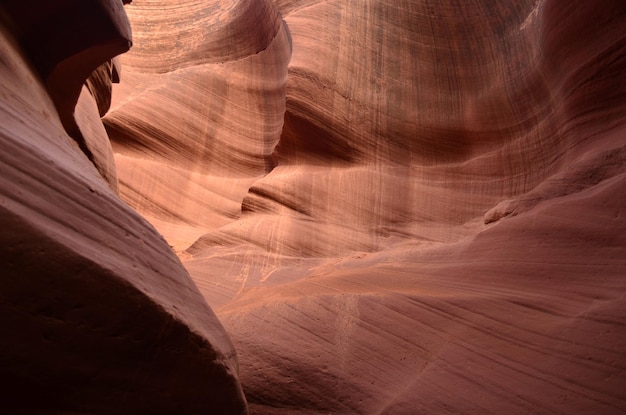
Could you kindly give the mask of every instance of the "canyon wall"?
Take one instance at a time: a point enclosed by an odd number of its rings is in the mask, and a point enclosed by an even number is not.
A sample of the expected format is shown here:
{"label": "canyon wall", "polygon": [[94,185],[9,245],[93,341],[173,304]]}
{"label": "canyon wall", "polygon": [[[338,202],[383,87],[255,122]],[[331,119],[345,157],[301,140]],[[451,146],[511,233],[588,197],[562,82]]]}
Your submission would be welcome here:
{"label": "canyon wall", "polygon": [[[3,327],[10,336],[0,356],[3,373],[13,380],[6,409],[111,413],[122,403],[132,413],[368,414],[465,413],[623,413],[626,409],[626,318],[626,162],[626,5],[620,0],[583,1],[535,0],[496,1],[372,0],[134,0],[121,14],[119,2],[98,2],[108,38],[80,37],[68,29],[70,40],[46,39],[61,66],[37,56],[39,27],[55,29],[57,22],[36,25],[50,10],[32,14],[3,4],[0,196],[4,270],[0,295]],[[112,59],[130,46],[126,14],[134,33],[130,52]]]}
{"label": "canyon wall", "polygon": [[118,163],[121,196],[158,228],[176,249],[186,268],[233,338],[240,357],[242,382],[252,413],[361,414],[468,413],[619,413],[625,409],[624,380],[624,222],[625,68],[625,8],[622,2],[609,0],[600,3],[524,0],[504,3],[492,1],[343,1],[169,2],[138,0],[128,9],[139,46],[124,57],[126,75],[105,120]]}
{"label": "canyon wall", "polygon": [[247,413],[246,403],[237,377],[238,364],[233,344],[173,251],[159,233],[118,197],[116,168],[111,145],[101,119],[109,104],[114,68],[111,59],[131,46],[130,26],[121,1],[21,1],[0,3],[0,143],[0,245],[0,324],[3,339],[0,346],[0,372],[3,378],[1,413],[38,414],[82,413],[97,414],[126,413]]}

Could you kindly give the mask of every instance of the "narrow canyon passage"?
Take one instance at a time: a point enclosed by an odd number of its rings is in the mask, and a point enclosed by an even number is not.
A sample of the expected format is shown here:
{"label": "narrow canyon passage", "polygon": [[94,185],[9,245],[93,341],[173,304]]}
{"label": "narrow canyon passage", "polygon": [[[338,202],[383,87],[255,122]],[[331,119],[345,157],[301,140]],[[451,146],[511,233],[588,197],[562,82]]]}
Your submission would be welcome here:
{"label": "narrow canyon passage", "polygon": [[[619,414],[626,411],[626,298],[626,5],[622,1],[494,0],[209,0],[132,0],[120,14],[105,14],[125,42],[123,20],[132,26],[132,48],[103,68],[111,104],[98,114],[104,92],[92,73],[88,82],[73,72],[64,72],[86,83],[74,112],[64,113],[45,78],[21,46],[30,26],[5,25],[2,44],[0,196],[5,264],[0,300],[11,345],[0,356],[18,397],[49,382],[59,386],[40,397],[49,412],[114,413],[117,404],[125,413],[324,414]],[[97,151],[91,162],[76,148],[67,117]],[[109,62],[100,38],[70,63],[92,55]],[[5,408],[33,410],[15,397]],[[79,383],[85,396],[63,393]],[[80,354],[71,346],[75,339],[88,351]]]}
{"label": "narrow canyon passage", "polygon": [[[248,57],[231,57],[232,48],[205,47],[206,38],[221,39],[221,27],[197,24],[189,2],[178,3],[188,11],[172,18],[160,14],[158,2],[139,2],[128,11],[141,37],[161,36],[147,25],[153,19],[182,23],[187,43],[166,49],[161,41],[150,40],[149,46],[125,55],[130,79],[146,77],[145,92],[127,100],[104,119],[116,148],[120,174],[134,207],[151,218],[172,244],[179,242],[179,257],[236,344],[241,378],[252,413],[344,413],[348,414],[620,412],[626,404],[621,391],[624,293],[624,128],[624,89],[620,74],[624,69],[624,7],[615,0],[592,6],[579,1],[566,6],[555,1],[390,2],[382,1],[275,1],[283,26],[270,14],[258,31],[235,36],[236,44],[264,50]],[[236,1],[228,11],[208,16],[234,15],[223,27],[241,22],[249,9]],[[153,123],[155,110],[168,126],[136,131],[126,127]],[[255,47],[266,31],[279,33],[267,47]],[[147,76],[175,58],[181,68]],[[275,147],[271,173],[258,163]]]}

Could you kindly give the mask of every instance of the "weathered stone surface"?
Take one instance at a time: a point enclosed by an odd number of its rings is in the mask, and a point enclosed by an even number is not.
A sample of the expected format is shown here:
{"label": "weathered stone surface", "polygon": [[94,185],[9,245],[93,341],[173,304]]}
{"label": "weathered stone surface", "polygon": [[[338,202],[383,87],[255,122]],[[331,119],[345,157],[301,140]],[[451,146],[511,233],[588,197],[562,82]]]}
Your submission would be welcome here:
{"label": "weathered stone surface", "polygon": [[110,141],[100,118],[98,105],[87,86],[84,86],[77,102],[73,118],[76,126],[84,145],[89,151],[90,159],[100,174],[107,182],[113,191],[117,193],[118,187],[118,183],[116,166]]}
{"label": "weathered stone surface", "polygon": [[[174,253],[155,229],[118,198],[101,175],[113,181],[115,172],[110,146],[94,100],[84,86],[78,102],[75,121],[95,156],[96,163],[91,162],[67,133],[46,85],[7,29],[10,25],[0,27],[0,247],[0,328],[3,340],[0,344],[0,374],[4,382],[0,413],[39,414],[79,413],[100,414],[123,413],[143,414],[202,413],[245,414],[246,405],[237,376],[237,358],[230,339]],[[73,86],[81,77],[70,70],[64,82]]]}
{"label": "weathered stone surface", "polygon": [[[111,174],[112,153],[108,151],[103,155],[101,150],[111,145],[101,134],[93,135],[93,131],[82,131],[79,118],[90,117],[79,113],[86,107],[78,104],[83,86],[90,76],[94,79],[98,77],[97,68],[118,55],[127,51],[131,45],[131,29],[121,1],[115,0],[75,0],[42,2],[35,0],[7,0],[0,5],[2,22],[11,32],[43,81],[66,131],[78,144],[82,151],[116,190],[116,179]],[[108,106],[106,102],[110,86],[110,78],[100,81],[100,89],[92,82],[92,92],[99,106],[100,116],[104,115]]]}
{"label": "weathered stone surface", "polygon": [[[163,15],[161,2],[134,1],[128,9],[138,37],[132,54],[124,57],[124,75],[119,89],[115,90],[113,107],[105,122],[117,155],[117,167],[124,178],[120,188],[123,199],[158,226],[172,245],[182,251],[205,232],[230,222],[240,215],[242,201],[252,183],[273,168],[272,152],[280,137],[284,118],[287,69],[290,53],[289,35],[277,11],[269,0],[252,2],[235,2],[232,6],[221,8],[220,2],[175,1],[169,5],[181,14]],[[185,40],[178,49],[170,45],[173,39]],[[184,26],[182,33],[173,36],[167,31]],[[162,32],[150,32],[153,25],[165,25]],[[244,35],[238,33],[254,26],[255,31]],[[224,36],[232,36],[229,41],[216,41]]]}
{"label": "weathered stone surface", "polygon": [[[253,414],[578,413],[623,413],[626,409],[625,294],[626,85],[622,79],[626,69],[626,5],[618,0],[596,2],[544,0],[491,1],[287,0],[240,1],[136,0],[127,9],[133,25],[136,48],[123,58],[124,75],[105,120],[115,155],[122,199],[150,220],[176,249],[204,298],[215,309],[238,350],[241,381]],[[185,301],[189,313],[198,306]]]}
{"label": "weathered stone surface", "polygon": [[[495,1],[274,1],[286,25],[275,30],[274,13],[256,13],[264,22],[239,26],[250,2],[167,2],[172,13],[158,13],[164,2],[143,0],[128,8],[141,48],[125,56],[125,74],[117,100],[105,122],[113,138],[123,197],[153,222],[179,251],[185,265],[233,338],[241,360],[241,377],[253,414],[568,413],[620,413],[626,409],[624,366],[624,248],[626,84],[620,81],[625,69],[624,2]],[[253,2],[264,9],[269,2]]]}
{"label": "weathered stone surface", "polygon": [[114,82],[118,83],[120,78],[118,70],[120,68],[115,68],[112,59],[104,63],[95,69],[85,81],[85,85],[93,97],[97,105],[99,115],[102,117],[109,111],[111,103],[112,91],[112,85]]}

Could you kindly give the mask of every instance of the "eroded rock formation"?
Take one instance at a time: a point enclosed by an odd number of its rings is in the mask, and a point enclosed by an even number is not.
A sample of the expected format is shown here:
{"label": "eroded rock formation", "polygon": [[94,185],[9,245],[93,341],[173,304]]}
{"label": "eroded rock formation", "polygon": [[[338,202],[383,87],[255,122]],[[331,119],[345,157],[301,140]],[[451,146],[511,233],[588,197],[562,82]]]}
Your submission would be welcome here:
{"label": "eroded rock formation", "polygon": [[0,33],[0,229],[0,327],[3,333],[0,348],[0,374],[4,382],[0,412],[25,414],[66,413],[110,414],[115,413],[246,413],[246,405],[237,376],[237,358],[230,339],[174,253],[155,229],[119,199],[115,191],[117,181],[111,145],[99,116],[105,111],[114,68],[106,62],[130,46],[130,27],[119,0],[103,1],[23,2],[1,2],[2,27]]}
{"label": "eroded rock formation", "polygon": [[114,143],[123,198],[153,222],[179,252],[187,269],[234,339],[241,361],[241,377],[253,413],[344,413],[348,414],[620,412],[625,409],[623,344],[624,340],[624,161],[626,98],[622,77],[625,69],[624,2],[609,0],[598,3],[523,0],[505,3],[489,1],[319,1],[195,2],[180,0],[171,2],[138,1],[128,10],[140,47],[124,57],[126,78],[105,123]]}
{"label": "eroded rock formation", "polygon": [[[126,9],[133,28],[134,48],[120,58],[125,69],[103,121],[112,144],[121,198],[150,221],[176,250],[191,279],[153,231],[114,198],[85,157],[73,150],[60,161],[43,162],[41,182],[57,189],[75,204],[57,218],[54,192],[15,220],[7,215],[7,230],[34,216],[42,221],[34,230],[53,229],[100,252],[111,248],[115,255],[80,256],[113,271],[129,284],[108,290],[122,296],[131,287],[151,319],[175,317],[176,329],[198,334],[221,353],[229,402],[241,402],[229,341],[203,300],[215,310],[238,351],[240,379],[252,414],[623,413],[626,409],[625,309],[626,191],[626,5],[620,0],[583,1],[533,0],[512,1],[264,0],[247,1],[135,0]],[[35,118],[45,131],[62,131],[52,143],[72,145],[55,117],[27,106],[11,113],[13,95],[6,94],[5,114]],[[45,254],[9,234],[6,252]],[[17,200],[25,175],[4,182],[9,201]],[[29,143],[30,131],[14,125],[4,136]],[[196,375],[183,369],[176,376],[193,395]],[[115,315],[93,306],[88,322]],[[119,327],[145,340],[133,350],[143,350],[152,342],[120,322]],[[90,100],[92,115],[109,106],[106,99]],[[66,298],[83,289],[67,276]],[[45,102],[47,92],[35,89],[29,102]],[[135,263],[144,264],[145,273],[124,273]],[[172,332],[177,347],[196,350]],[[102,335],[112,344],[118,341],[111,329]],[[82,251],[70,244],[68,261]],[[101,89],[95,76],[85,89]],[[50,160],[41,150],[33,160]],[[154,369],[157,380],[170,373]],[[43,316],[52,307],[30,311]],[[180,367],[165,357],[167,369]],[[90,268],[78,261],[72,269]],[[164,391],[173,384],[156,383]],[[14,290],[14,301],[25,294]],[[24,150],[14,160],[29,157]]]}

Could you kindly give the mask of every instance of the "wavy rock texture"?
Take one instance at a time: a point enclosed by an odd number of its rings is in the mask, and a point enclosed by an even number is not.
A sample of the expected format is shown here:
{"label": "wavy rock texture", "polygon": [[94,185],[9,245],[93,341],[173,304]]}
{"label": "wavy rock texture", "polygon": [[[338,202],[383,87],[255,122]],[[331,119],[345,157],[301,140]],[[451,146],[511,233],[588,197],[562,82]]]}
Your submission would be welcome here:
{"label": "wavy rock texture", "polygon": [[[0,5],[0,141],[2,149],[0,153],[0,264],[0,326],[3,340],[0,345],[0,373],[4,381],[0,413],[47,414],[73,413],[96,414],[247,413],[246,404],[237,375],[237,358],[231,340],[174,253],[154,228],[118,198],[112,187],[115,170],[112,152],[95,97],[106,91],[107,81],[80,88],[74,107],[66,113],[82,136],[95,157],[90,159],[61,118],[66,107],[53,100],[50,83],[46,84],[29,48],[22,49],[20,30],[28,20],[12,19],[15,15]],[[47,56],[67,70],[67,61],[82,66],[86,56],[90,65],[99,59],[94,68],[110,59],[110,47],[101,45],[87,33],[77,20],[72,29],[79,43],[89,38],[94,44],[63,45],[80,56]],[[77,72],[69,71],[57,87],[85,82]],[[86,1],[56,3],[57,12],[87,5]],[[109,14],[99,14],[96,6],[88,17],[109,26]],[[109,5],[116,11],[122,6],[116,0]],[[46,31],[56,23],[45,20]]]}
{"label": "wavy rock texture", "polygon": [[621,413],[626,410],[625,377],[625,206],[626,85],[622,80],[626,67],[626,6],[618,0],[560,2],[555,0],[473,1],[298,0],[209,2],[137,0],[128,8],[137,47],[123,58],[125,74],[105,123],[113,143],[123,199],[149,219],[178,251],[186,268],[233,338],[240,357],[240,375],[252,414],[570,413]]}
{"label": "wavy rock texture", "polygon": [[[270,171],[273,165],[270,156],[280,136],[285,108],[285,91],[290,47],[288,33],[275,7],[270,1],[236,2],[228,7],[217,2],[170,2],[171,14],[163,13],[163,2],[135,2],[127,9],[135,27],[137,49],[124,60],[124,84],[113,109],[105,121],[117,155],[118,172],[122,175],[121,193],[127,202],[151,220],[176,248],[183,250],[205,232],[230,222],[240,214],[242,201],[252,183]],[[150,30],[155,26],[164,28],[158,31]],[[255,27],[256,31],[247,33],[249,27]],[[172,20],[172,15],[183,20]],[[181,25],[186,29],[176,32]]]}

